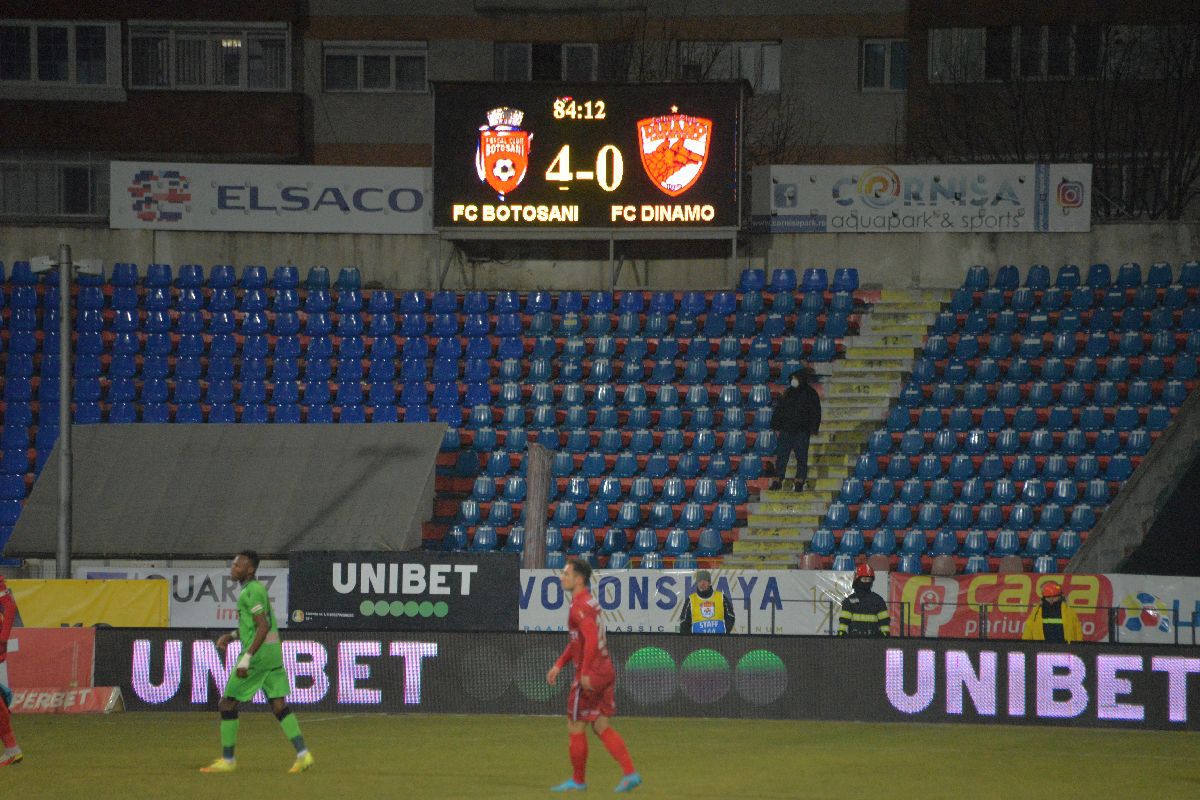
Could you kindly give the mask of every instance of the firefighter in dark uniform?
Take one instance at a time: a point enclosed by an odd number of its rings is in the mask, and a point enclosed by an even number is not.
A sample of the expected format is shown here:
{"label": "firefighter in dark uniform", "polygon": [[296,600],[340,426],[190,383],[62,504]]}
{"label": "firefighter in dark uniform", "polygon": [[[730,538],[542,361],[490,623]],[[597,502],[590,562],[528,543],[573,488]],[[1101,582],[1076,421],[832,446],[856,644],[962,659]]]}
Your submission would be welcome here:
{"label": "firefighter in dark uniform", "polygon": [[887,604],[882,597],[872,591],[875,571],[867,564],[861,564],[856,567],[852,593],[842,602],[838,631],[838,636],[857,637],[888,637],[890,632],[890,615]]}
{"label": "firefighter in dark uniform", "polygon": [[694,576],[696,590],[684,598],[679,629],[679,633],[708,634],[727,634],[731,632],[735,621],[733,605],[726,594],[715,589],[712,585],[711,571],[699,569]]}

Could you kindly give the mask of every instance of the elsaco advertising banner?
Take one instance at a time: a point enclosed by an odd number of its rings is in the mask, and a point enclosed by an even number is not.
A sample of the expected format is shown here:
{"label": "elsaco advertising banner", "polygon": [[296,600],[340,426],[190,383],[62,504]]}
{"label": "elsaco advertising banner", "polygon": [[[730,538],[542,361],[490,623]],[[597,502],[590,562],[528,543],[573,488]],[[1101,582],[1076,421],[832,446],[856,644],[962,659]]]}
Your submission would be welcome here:
{"label": "elsaco advertising banner", "polygon": [[26,627],[51,627],[104,625],[114,627],[167,627],[169,623],[169,601],[166,581],[118,580],[9,580],[8,585],[17,604],[22,624]]}
{"label": "elsaco advertising banner", "polygon": [[1091,164],[1029,164],[957,165],[931,164],[927,165],[870,165],[844,166],[772,165],[755,168],[753,175],[751,231],[758,233],[977,233],[1086,232],[1090,230],[1092,190]]}
{"label": "elsaco advertising banner", "polygon": [[289,603],[291,627],[303,629],[486,631],[512,631],[518,628],[519,558],[513,554],[471,554],[451,555],[417,550],[408,552],[298,551],[290,555]]}
{"label": "elsaco advertising banner", "polygon": [[113,161],[110,167],[110,227],[134,229],[320,233],[424,234],[432,231],[431,169],[413,168],[129,162]]}
{"label": "elsaco advertising banner", "polygon": [[[853,573],[809,570],[746,570],[720,569],[711,571],[715,590],[723,592],[734,607],[736,618],[732,634],[828,635],[836,633],[841,602],[851,593]],[[593,576],[591,589],[600,606],[608,632],[659,633],[677,632],[683,608],[694,588],[694,572],[662,570],[598,570]],[[566,631],[568,600],[553,569],[521,570],[520,625],[521,631]],[[877,572],[873,590],[886,600],[889,594],[889,575]]]}
{"label": "elsaco advertising banner", "polygon": [[[86,579],[166,580],[170,588],[170,626],[178,628],[204,628],[237,627],[237,600],[242,587],[230,576],[228,567],[159,567],[77,566],[74,570],[75,578]],[[280,628],[288,625],[288,568],[260,567],[255,574],[267,590]]]}

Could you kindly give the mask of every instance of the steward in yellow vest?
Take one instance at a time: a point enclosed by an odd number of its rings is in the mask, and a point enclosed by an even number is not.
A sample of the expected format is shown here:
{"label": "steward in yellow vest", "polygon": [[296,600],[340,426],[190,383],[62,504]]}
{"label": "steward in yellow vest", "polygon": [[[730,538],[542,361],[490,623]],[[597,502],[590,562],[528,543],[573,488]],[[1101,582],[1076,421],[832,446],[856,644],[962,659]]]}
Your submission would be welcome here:
{"label": "steward in yellow vest", "polygon": [[707,570],[698,570],[695,575],[695,584],[696,590],[685,598],[681,615],[680,633],[705,634],[726,634],[731,632],[735,621],[735,613],[732,604],[724,593],[713,589],[711,572]]}

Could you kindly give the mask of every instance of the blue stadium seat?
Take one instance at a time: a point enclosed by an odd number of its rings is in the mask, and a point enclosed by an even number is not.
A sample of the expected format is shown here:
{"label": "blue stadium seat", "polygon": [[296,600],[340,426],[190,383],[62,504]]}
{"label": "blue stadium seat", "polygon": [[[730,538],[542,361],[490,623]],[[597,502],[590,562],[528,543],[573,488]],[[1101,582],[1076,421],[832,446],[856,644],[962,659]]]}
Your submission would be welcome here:
{"label": "blue stadium seat", "polygon": [[947,529],[943,529],[938,531],[934,536],[934,540],[929,550],[929,554],[934,557],[954,555],[958,549],[958,540],[955,532]]}
{"label": "blue stadium seat", "polygon": [[818,528],[813,534],[808,546],[808,551],[823,556],[829,556],[834,552],[835,546],[835,540],[832,531],[826,528]]}
{"label": "blue stadium seat", "polygon": [[1054,555],[1061,559],[1068,560],[1076,554],[1081,546],[1082,542],[1078,532],[1071,530],[1067,530],[1059,534],[1055,543]]}
{"label": "blue stadium seat", "polygon": [[894,485],[893,481],[886,478],[875,478],[872,482],[872,487],[870,495],[870,500],[875,503],[880,504],[885,504],[890,503],[895,494]]}
{"label": "blue stadium seat", "polygon": [[1009,528],[1005,528],[998,532],[992,547],[991,554],[997,557],[1002,557],[1010,555],[1016,555],[1020,550],[1020,539],[1017,532]]}
{"label": "blue stadium seat", "polygon": [[1095,525],[1096,519],[1095,513],[1090,505],[1081,504],[1074,507],[1071,512],[1068,525],[1071,530],[1082,533],[1090,530]]}

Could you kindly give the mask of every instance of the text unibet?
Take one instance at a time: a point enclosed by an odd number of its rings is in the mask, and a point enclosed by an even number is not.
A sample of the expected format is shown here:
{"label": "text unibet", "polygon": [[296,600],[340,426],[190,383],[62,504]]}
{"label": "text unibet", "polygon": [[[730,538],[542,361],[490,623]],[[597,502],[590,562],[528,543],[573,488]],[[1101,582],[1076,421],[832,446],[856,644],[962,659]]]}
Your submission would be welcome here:
{"label": "text unibet", "polygon": [[[464,564],[433,564],[428,566],[418,563],[377,563],[333,562],[332,567],[332,581],[335,591],[342,594],[357,592],[361,594],[442,595],[458,594],[465,596],[470,594],[471,576],[478,571],[478,565]],[[453,575],[457,575],[457,593],[452,585]]]}

